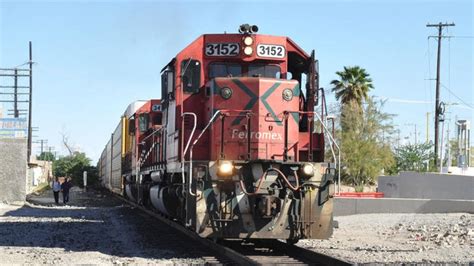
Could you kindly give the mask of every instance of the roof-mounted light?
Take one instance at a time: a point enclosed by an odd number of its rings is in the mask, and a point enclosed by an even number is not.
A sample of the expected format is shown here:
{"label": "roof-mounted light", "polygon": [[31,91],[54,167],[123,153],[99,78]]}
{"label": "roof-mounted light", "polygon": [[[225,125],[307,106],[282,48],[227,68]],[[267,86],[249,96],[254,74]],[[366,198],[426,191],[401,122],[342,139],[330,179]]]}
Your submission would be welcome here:
{"label": "roof-mounted light", "polygon": [[250,25],[248,24],[243,24],[239,26],[239,33],[248,33],[250,29]]}
{"label": "roof-mounted light", "polygon": [[253,25],[251,26],[250,27],[250,33],[257,33],[258,31],[258,26],[257,25]]}
{"label": "roof-mounted light", "polygon": [[241,25],[240,25],[239,29],[239,33],[257,33],[258,31],[258,26],[255,25],[243,24]]}

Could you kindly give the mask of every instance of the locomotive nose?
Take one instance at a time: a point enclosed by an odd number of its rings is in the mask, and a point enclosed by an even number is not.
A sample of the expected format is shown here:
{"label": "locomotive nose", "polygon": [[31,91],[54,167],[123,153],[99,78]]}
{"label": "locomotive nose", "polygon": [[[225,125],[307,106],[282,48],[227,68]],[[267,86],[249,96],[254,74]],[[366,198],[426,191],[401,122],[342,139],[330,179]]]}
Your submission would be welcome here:
{"label": "locomotive nose", "polygon": [[[285,112],[295,112],[299,110],[299,97],[300,89],[297,81],[257,77],[243,77],[241,78],[215,78],[211,83],[210,89],[211,93],[208,103],[209,119],[219,110],[226,116],[220,122],[216,122],[213,126],[213,134],[211,139],[212,157],[219,158],[222,152],[220,146],[225,145],[224,158],[237,160],[248,159],[278,159],[282,154],[285,136],[291,136],[291,142],[296,142],[298,137],[298,129],[299,115],[291,115],[291,119],[285,118]],[[288,127],[288,132],[285,131],[285,123]],[[248,147],[250,142],[250,152]]]}

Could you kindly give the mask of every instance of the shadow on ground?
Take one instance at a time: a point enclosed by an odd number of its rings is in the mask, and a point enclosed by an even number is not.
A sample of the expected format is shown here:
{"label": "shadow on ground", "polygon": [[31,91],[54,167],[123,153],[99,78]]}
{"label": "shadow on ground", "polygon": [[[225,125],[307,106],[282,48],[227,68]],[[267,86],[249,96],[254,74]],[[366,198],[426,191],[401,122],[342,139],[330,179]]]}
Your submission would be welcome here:
{"label": "shadow on ground", "polygon": [[109,194],[98,191],[72,191],[70,206],[55,206],[51,190],[38,195],[30,196],[28,200],[29,204],[19,208],[5,212],[0,218],[0,246],[10,247],[61,248],[67,251],[95,251],[105,254],[121,257],[137,257],[157,259],[177,259],[184,258],[189,259],[212,255],[205,251],[196,248],[196,244],[189,240],[155,219],[145,215],[135,208],[125,205],[118,199]]}

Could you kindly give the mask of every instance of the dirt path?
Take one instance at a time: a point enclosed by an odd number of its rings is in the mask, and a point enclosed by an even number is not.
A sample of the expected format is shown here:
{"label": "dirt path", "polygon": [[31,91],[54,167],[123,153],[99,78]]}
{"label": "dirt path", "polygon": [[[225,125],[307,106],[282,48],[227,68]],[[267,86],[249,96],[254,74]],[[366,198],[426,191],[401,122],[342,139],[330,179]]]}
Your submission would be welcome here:
{"label": "dirt path", "polygon": [[174,263],[182,264],[216,262],[216,258],[207,251],[193,245],[190,240],[181,236],[155,220],[126,205],[117,199],[97,192],[83,192],[78,189],[73,189],[71,195],[71,201],[69,206],[55,206],[51,191],[31,197],[25,206],[18,206],[0,205],[0,264],[23,264],[27,263],[42,264],[111,264],[124,263],[141,264]]}

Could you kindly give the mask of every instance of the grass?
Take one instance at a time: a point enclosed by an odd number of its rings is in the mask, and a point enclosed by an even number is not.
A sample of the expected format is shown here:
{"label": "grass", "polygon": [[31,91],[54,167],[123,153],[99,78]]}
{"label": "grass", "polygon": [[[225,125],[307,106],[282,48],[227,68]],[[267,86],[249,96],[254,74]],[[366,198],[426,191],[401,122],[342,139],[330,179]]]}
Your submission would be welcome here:
{"label": "grass", "polygon": [[45,182],[46,183],[42,183],[37,186],[37,188],[31,193],[37,193],[39,194],[49,189],[50,188],[49,183]]}

